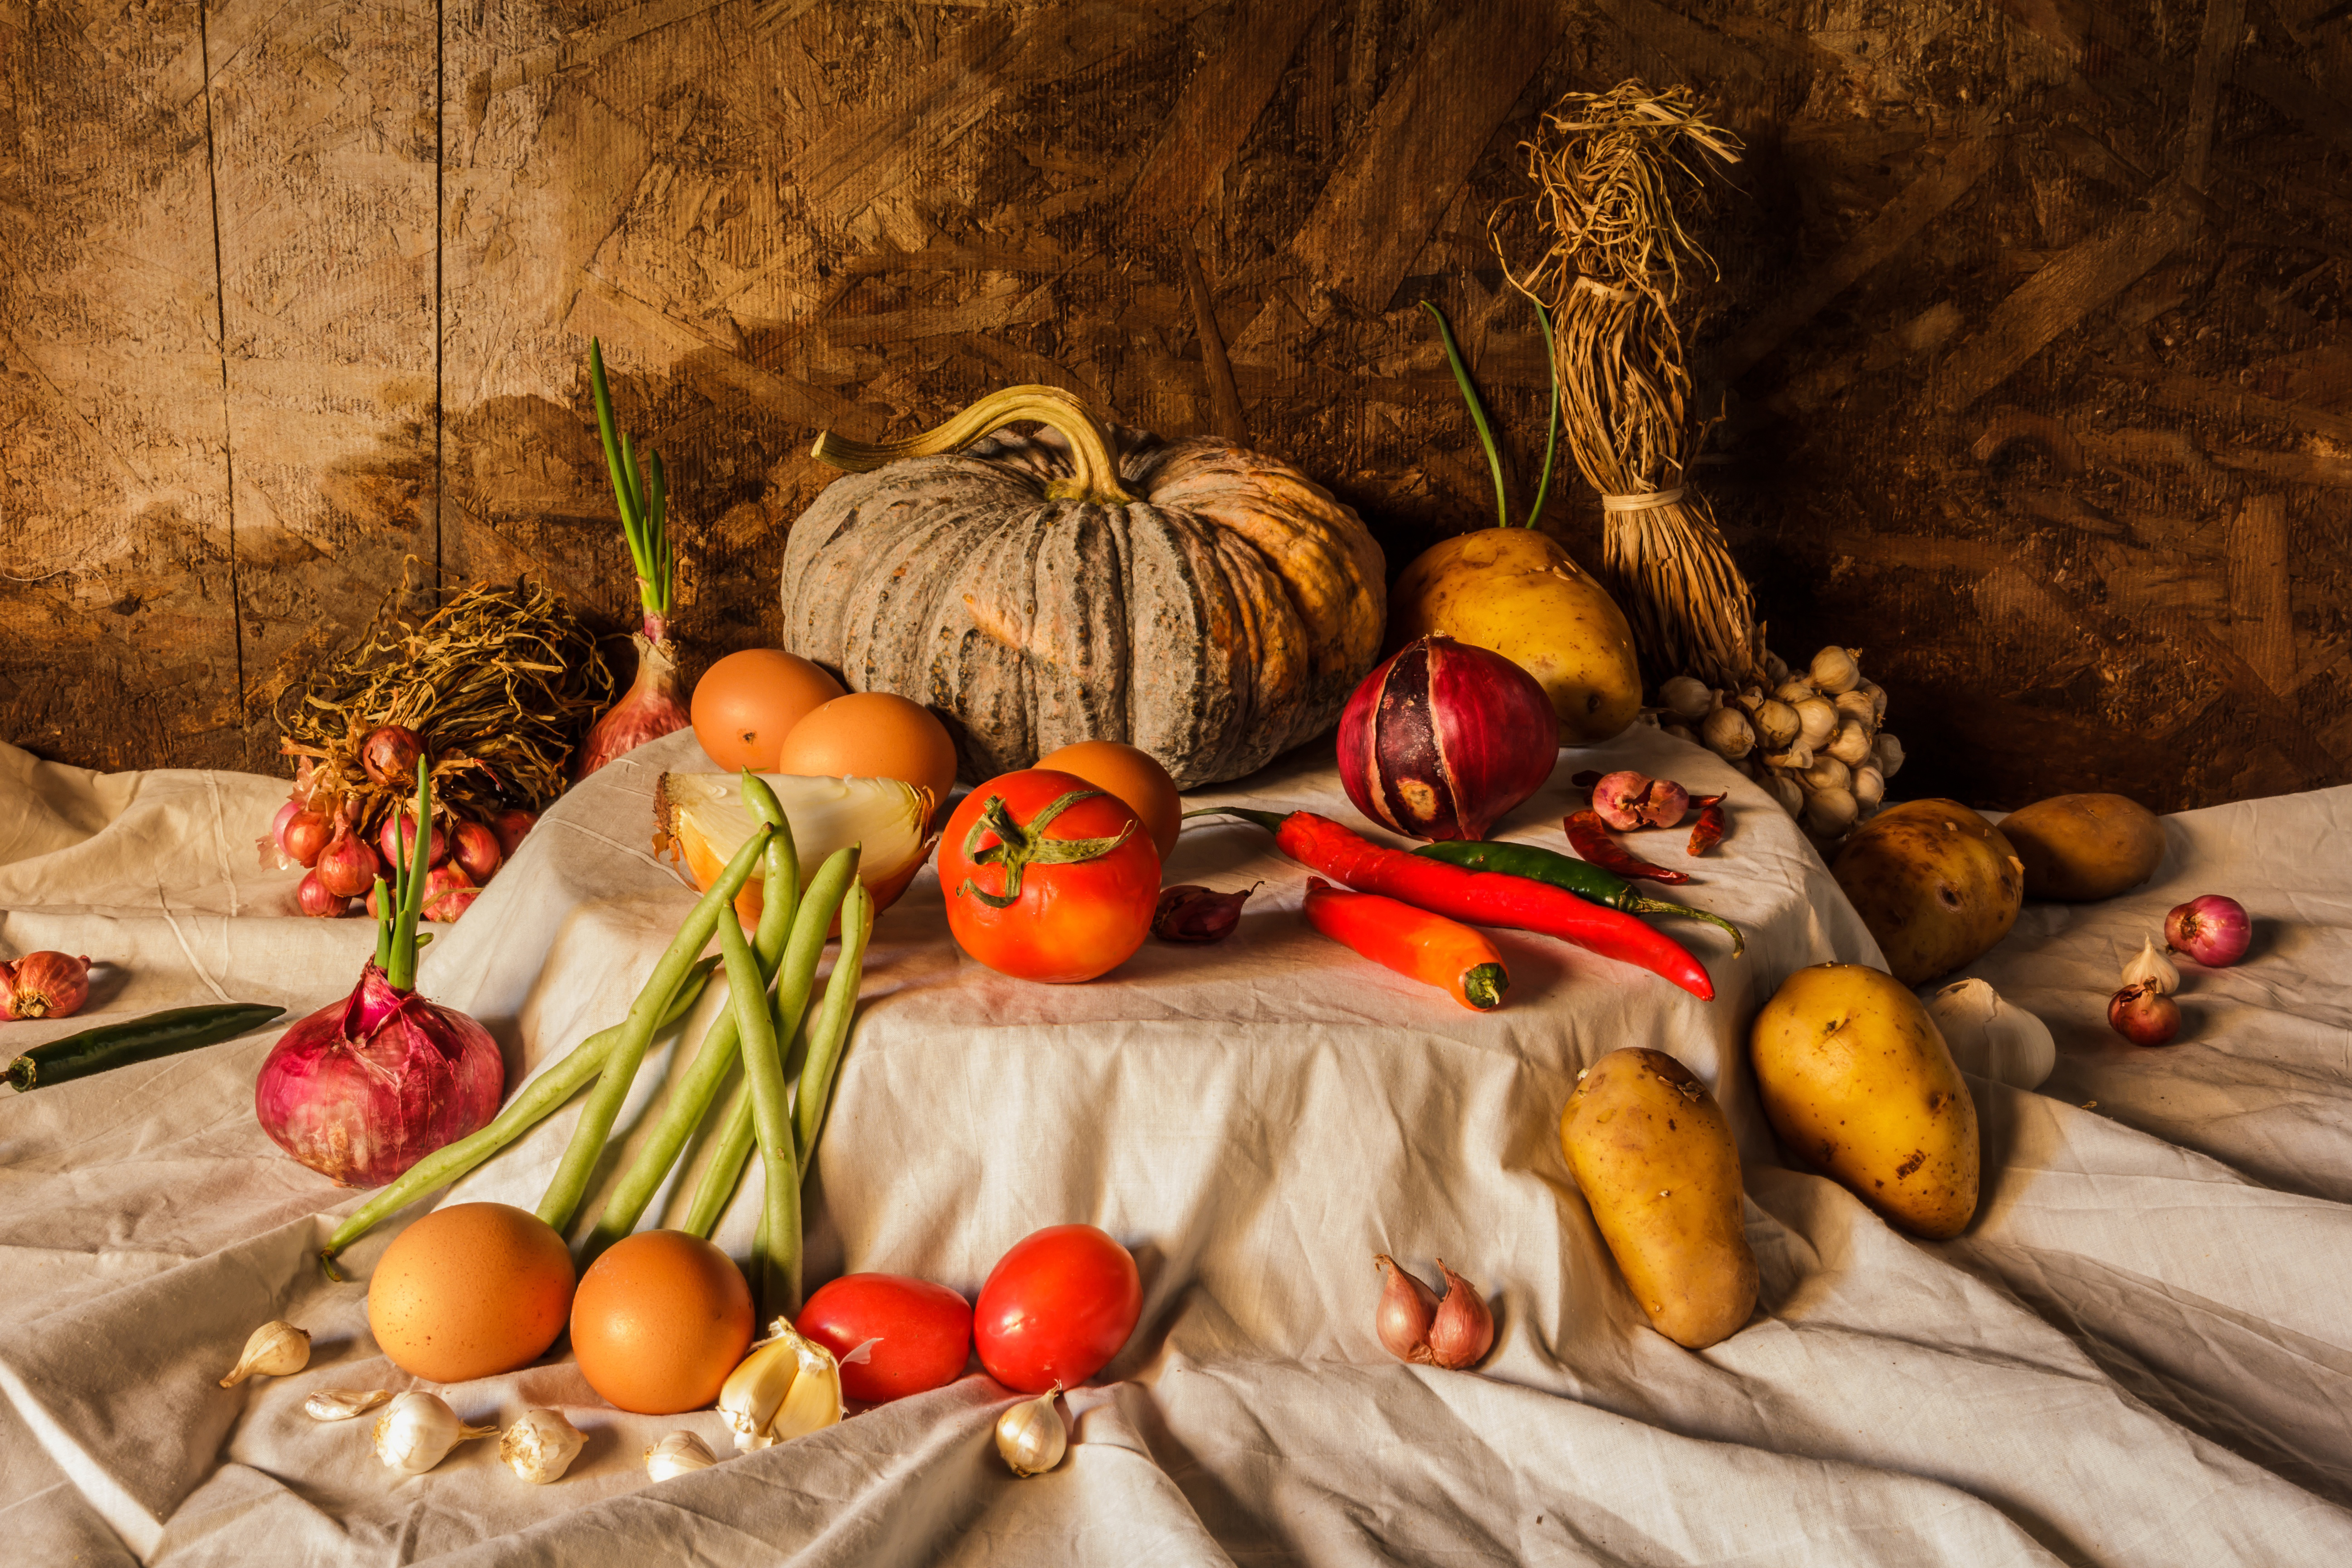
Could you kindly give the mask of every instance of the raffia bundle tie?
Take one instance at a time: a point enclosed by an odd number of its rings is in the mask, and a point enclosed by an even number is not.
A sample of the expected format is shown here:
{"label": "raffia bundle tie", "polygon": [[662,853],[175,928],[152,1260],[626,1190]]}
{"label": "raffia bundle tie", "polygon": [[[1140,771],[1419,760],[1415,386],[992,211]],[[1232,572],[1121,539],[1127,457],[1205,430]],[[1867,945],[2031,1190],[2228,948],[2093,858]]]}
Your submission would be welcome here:
{"label": "raffia bundle tie", "polygon": [[1601,500],[1604,512],[1624,512],[1652,510],[1674,504],[1681,500],[1685,492],[1685,487],[1678,486],[1668,489],[1625,495],[1601,495]]}

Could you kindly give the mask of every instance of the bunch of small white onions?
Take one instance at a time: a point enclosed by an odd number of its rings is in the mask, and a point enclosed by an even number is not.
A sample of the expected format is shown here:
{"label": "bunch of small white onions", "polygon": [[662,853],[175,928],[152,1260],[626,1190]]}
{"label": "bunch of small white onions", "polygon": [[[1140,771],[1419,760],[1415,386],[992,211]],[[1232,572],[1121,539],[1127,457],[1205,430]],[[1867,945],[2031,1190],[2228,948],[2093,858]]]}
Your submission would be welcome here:
{"label": "bunch of small white onions", "polygon": [[1798,675],[1769,650],[1763,657],[1771,689],[1714,689],[1688,675],[1671,678],[1660,687],[1662,728],[1668,733],[1706,746],[1757,780],[1823,847],[1831,846],[1881,807],[1886,784],[1905,761],[1900,741],[1882,729],[1887,704],[1885,690],[1861,676],[1857,651],[1832,644],[1819,650],[1805,671]]}

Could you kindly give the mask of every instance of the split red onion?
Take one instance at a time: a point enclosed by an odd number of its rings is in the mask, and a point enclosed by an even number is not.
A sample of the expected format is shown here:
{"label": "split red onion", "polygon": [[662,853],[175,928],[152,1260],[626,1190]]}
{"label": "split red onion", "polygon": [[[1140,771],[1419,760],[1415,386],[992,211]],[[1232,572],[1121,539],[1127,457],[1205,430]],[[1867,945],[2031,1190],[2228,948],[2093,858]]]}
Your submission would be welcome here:
{"label": "split red onion", "polygon": [[[667,643],[640,633],[633,635],[638,656],[637,675],[626,693],[594,723],[583,742],[575,768],[575,781],[588,776],[604,764],[641,744],[688,727],[691,717],[680,691],[676,664]],[[656,618],[648,615],[647,623],[653,626]]]}
{"label": "split red onion", "polygon": [[2209,967],[2223,967],[2234,963],[2249,948],[2252,933],[2250,916],[2238,901],[2224,895],[2203,895],[2173,908],[2166,917],[2165,929],[2168,948]]}
{"label": "split red onion", "polygon": [[[387,816],[379,836],[379,850],[384,862],[394,867],[405,866],[411,858],[415,837],[415,817],[405,807],[399,807]],[[429,866],[439,867],[448,858],[448,845],[443,829],[436,824],[431,829],[427,850]]]}
{"label": "split red onion", "polygon": [[491,825],[498,837],[502,861],[512,858],[523,838],[535,826],[538,817],[534,813],[520,808],[509,808],[498,813]]}
{"label": "split red onion", "polygon": [[2112,1028],[2131,1043],[2144,1047],[2160,1047],[2171,1041],[2180,1030],[2181,1014],[2174,1000],[2151,983],[2124,987],[2116,993],[2109,1005],[2108,1018]]}
{"label": "split red onion", "polygon": [[279,841],[288,857],[297,864],[308,868],[315,867],[331,836],[328,821],[317,812],[299,808],[290,817],[285,818],[279,836]]}
{"label": "split red onion", "polygon": [[89,959],[45,949],[32,952],[12,963],[0,963],[0,1016],[15,1020],[68,1016],[79,1011],[87,1000]]}
{"label": "split red onion", "polygon": [[256,1086],[256,1114],[272,1139],[296,1160],[346,1187],[373,1187],[395,1179],[424,1155],[479,1129],[494,1116],[503,1092],[503,1061],[497,1044],[478,1022],[393,984],[372,961],[351,995],[299,1021],[279,1039],[262,1066]]}
{"label": "split red onion", "polygon": [[347,911],[351,901],[349,898],[328,891],[316,870],[310,870],[301,879],[297,889],[297,903],[304,915],[323,918],[340,917]]}
{"label": "split red onion", "polygon": [[350,831],[348,825],[338,819],[332,837],[320,853],[314,868],[323,887],[329,893],[347,898],[365,896],[381,870],[375,850]]}
{"label": "split red onion", "polygon": [[478,883],[486,882],[502,864],[503,855],[498,835],[489,827],[478,822],[466,821],[459,823],[455,831],[452,853],[456,862]]}
{"label": "split red onion", "polygon": [[383,725],[371,731],[362,742],[358,757],[370,780],[379,785],[403,786],[413,777],[418,759],[425,753],[421,738],[412,730],[401,725]]}
{"label": "split red onion", "polygon": [[1558,753],[1558,721],[1544,689],[1520,667],[1498,654],[1436,634],[1412,642],[1366,677],[1345,706],[1338,736],[1339,772],[1350,798],[1363,814],[1397,831],[1427,839],[1484,839],[1493,823],[1544,786]]}

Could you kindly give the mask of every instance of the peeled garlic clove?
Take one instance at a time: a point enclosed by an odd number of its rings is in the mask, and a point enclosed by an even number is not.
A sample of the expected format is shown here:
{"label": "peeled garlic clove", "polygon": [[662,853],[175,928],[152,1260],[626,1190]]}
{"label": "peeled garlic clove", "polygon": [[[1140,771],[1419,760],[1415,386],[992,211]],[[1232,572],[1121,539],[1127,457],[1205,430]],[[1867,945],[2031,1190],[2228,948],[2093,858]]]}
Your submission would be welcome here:
{"label": "peeled garlic clove", "polygon": [[1813,685],[1822,691],[1833,695],[1853,689],[1862,679],[1855,651],[1832,645],[1822,648],[1814,656],[1809,673]]}
{"label": "peeled garlic clove", "polygon": [[1851,792],[1843,787],[1810,792],[1805,801],[1802,821],[1806,827],[1822,838],[1833,838],[1851,829],[1858,816],[1858,805]]}
{"label": "peeled garlic clove", "polygon": [[1701,725],[1702,740],[1708,749],[1725,759],[1736,761],[1746,756],[1755,748],[1756,735],[1748,717],[1737,708],[1727,706],[1708,713]]}
{"label": "peeled garlic clove", "polygon": [[1872,760],[1884,779],[1891,779],[1899,772],[1905,759],[1902,744],[1895,735],[1881,731],[1874,740]]}
{"label": "peeled garlic clove", "polygon": [[1060,1463],[1066,1451],[1066,1428],[1055,1405],[1062,1386],[1058,1383],[1045,1394],[1015,1405],[1001,1415],[994,1429],[998,1450],[1016,1476],[1024,1478],[1053,1469]]}
{"label": "peeled garlic clove", "polygon": [[837,1364],[830,1350],[803,1338],[788,1320],[780,1317],[770,1325],[771,1337],[754,1345],[723,1385],[718,1407],[729,1418],[740,1451],[761,1448],[837,1424],[845,1415]]}
{"label": "peeled garlic clove", "polygon": [[1768,753],[1788,750],[1801,734],[1801,725],[1796,710],[1787,703],[1773,699],[1765,700],[1757,707],[1755,717],[1755,730]]}
{"label": "peeled garlic clove", "polygon": [[1660,704],[1676,718],[1686,723],[1697,723],[1714,708],[1714,694],[1706,684],[1689,676],[1676,676],[1663,682],[1659,689]]}
{"label": "peeled garlic clove", "polygon": [[2037,1016],[2008,1002],[1982,979],[1967,979],[1942,987],[1928,1002],[1928,1011],[1958,1066],[1968,1072],[2028,1090],[2037,1088],[2055,1068],[2054,1042],[2046,1026]]}
{"label": "peeled garlic clove", "polygon": [[331,1422],[353,1418],[388,1401],[393,1397],[388,1390],[320,1390],[306,1397],[303,1408],[314,1420]]}
{"label": "peeled garlic clove", "polygon": [[1837,710],[1826,700],[1818,696],[1810,696],[1794,706],[1800,721],[1800,739],[1802,743],[1818,749],[1825,744],[1836,733],[1840,717]]}
{"label": "peeled garlic clove", "polygon": [[446,1403],[433,1394],[412,1390],[397,1396],[374,1426],[373,1445],[378,1458],[388,1468],[405,1475],[419,1475],[430,1470],[461,1442],[499,1435],[496,1425],[472,1426],[463,1424]]}
{"label": "peeled garlic clove", "polygon": [[1874,766],[1865,765],[1853,771],[1850,787],[1861,810],[1865,813],[1876,808],[1884,798],[1885,785],[1884,778]]}
{"label": "peeled garlic clove", "polygon": [[234,1387],[253,1375],[285,1376],[299,1372],[308,1364],[311,1339],[309,1332],[283,1321],[272,1321],[257,1328],[249,1337],[238,1362],[230,1373],[218,1381],[222,1388]]}
{"label": "peeled garlic clove", "polygon": [[529,1410],[499,1437],[499,1457],[520,1479],[531,1484],[545,1485],[561,1479],[587,1440],[560,1412],[544,1409]]}
{"label": "peeled garlic clove", "polygon": [[2121,973],[2122,985],[2153,988],[2158,994],[2172,994],[2179,989],[2180,976],[2177,968],[2164,954],[2154,948],[2152,938],[2144,938],[2143,951],[2125,964]]}
{"label": "peeled garlic clove", "polygon": [[1827,748],[1830,754],[1851,766],[1859,765],[1870,760],[1873,754],[1874,743],[1871,731],[1855,720],[1849,717],[1841,719],[1837,731]]}
{"label": "peeled garlic clove", "polygon": [[1834,710],[1842,717],[1853,719],[1874,735],[1879,715],[1877,707],[1869,695],[1858,689],[1840,694],[1833,700]]}
{"label": "peeled garlic clove", "polygon": [[1801,781],[1809,791],[1851,787],[1853,775],[1846,764],[1833,757],[1823,757],[1816,760],[1812,766],[1804,771]]}
{"label": "peeled garlic clove", "polygon": [[1806,793],[1795,780],[1781,774],[1772,773],[1759,781],[1791,818],[1800,818],[1806,804]]}
{"label": "peeled garlic clove", "polygon": [[689,1431],[680,1430],[668,1435],[644,1451],[644,1463],[652,1480],[659,1481],[712,1467],[718,1462],[716,1455],[698,1435]]}

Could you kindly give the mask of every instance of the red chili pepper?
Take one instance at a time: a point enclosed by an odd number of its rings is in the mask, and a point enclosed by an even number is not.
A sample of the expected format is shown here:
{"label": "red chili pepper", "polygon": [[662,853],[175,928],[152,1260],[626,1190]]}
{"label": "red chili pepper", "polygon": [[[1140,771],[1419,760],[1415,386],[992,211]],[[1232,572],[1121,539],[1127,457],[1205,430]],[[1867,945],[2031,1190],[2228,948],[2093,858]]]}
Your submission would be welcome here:
{"label": "red chili pepper", "polygon": [[1724,807],[1725,795],[1719,795],[1697,798],[1695,802],[1700,808],[1689,842],[1687,852],[1692,857],[1703,856],[1723,838],[1727,826],[1727,818]]}
{"label": "red chili pepper", "polygon": [[1703,965],[1673,940],[1632,916],[1591,902],[1553,885],[1500,872],[1478,872],[1378,845],[1329,819],[1307,812],[1279,813],[1219,806],[1187,815],[1232,815],[1274,832],[1277,846],[1286,856],[1360,891],[1381,894],[1455,920],[1475,924],[1526,930],[1564,940],[1599,954],[1648,969],[1705,1001],[1714,998],[1713,985]]}
{"label": "red chili pepper", "polygon": [[1499,1006],[1509,982],[1500,953],[1486,937],[1460,922],[1384,896],[1334,889],[1320,878],[1310,877],[1303,910],[1318,931],[1370,960],[1414,980],[1443,989],[1464,1006],[1483,1011]]}
{"label": "red chili pepper", "polygon": [[1648,879],[1669,885],[1687,883],[1693,879],[1686,873],[1660,867],[1637,857],[1610,837],[1606,825],[1595,812],[1588,809],[1572,814],[1563,820],[1569,842],[1581,858],[1628,879]]}

